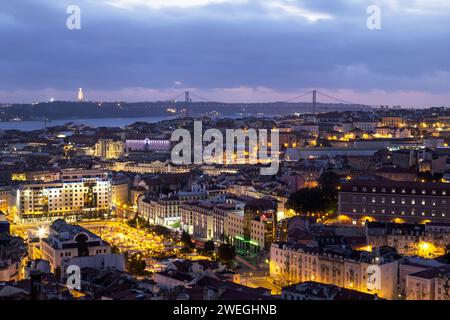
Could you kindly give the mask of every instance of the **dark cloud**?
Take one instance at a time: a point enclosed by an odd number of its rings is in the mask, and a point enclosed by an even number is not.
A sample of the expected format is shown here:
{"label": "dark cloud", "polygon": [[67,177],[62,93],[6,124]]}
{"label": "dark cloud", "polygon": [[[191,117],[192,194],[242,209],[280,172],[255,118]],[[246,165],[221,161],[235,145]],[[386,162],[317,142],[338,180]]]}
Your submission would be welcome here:
{"label": "dark cloud", "polygon": [[[397,10],[383,6],[382,31],[369,31],[366,27],[366,9],[370,1],[299,1],[273,0],[309,12],[325,14],[333,18],[313,22],[292,12],[263,5],[264,1],[249,1],[235,4],[225,3],[201,7],[153,9],[142,7],[127,9],[113,7],[100,0],[67,1],[25,0],[3,0],[1,5],[0,24],[0,90],[36,90],[48,88],[67,92],[80,86],[105,92],[134,87],[161,89],[173,87],[175,81],[181,81],[185,86],[205,89],[241,87],[266,87],[278,91],[292,91],[296,89],[316,87],[332,89],[397,91],[404,90],[444,93],[450,89],[450,44],[448,40],[450,11],[411,13],[402,5]],[[82,30],[70,31],[65,28],[67,4],[78,4],[82,7]]]}

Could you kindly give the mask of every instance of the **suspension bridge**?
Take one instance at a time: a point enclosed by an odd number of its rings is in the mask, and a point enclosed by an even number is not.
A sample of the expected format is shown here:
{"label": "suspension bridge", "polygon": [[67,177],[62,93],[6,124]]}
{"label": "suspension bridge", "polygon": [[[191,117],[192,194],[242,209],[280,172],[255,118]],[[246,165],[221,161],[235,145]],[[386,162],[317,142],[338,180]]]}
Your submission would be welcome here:
{"label": "suspension bridge", "polygon": [[[283,101],[277,101],[277,103],[312,103],[312,112],[316,114],[318,104],[324,104],[331,103],[347,105],[363,105],[365,104],[350,101],[338,98],[324,92],[313,89],[291,98]],[[187,90],[168,100],[174,102],[182,102],[178,99],[184,98],[184,102],[187,107],[194,102],[205,102],[226,103],[224,102],[215,101],[201,96],[194,92]],[[326,112],[328,107],[324,106]]]}

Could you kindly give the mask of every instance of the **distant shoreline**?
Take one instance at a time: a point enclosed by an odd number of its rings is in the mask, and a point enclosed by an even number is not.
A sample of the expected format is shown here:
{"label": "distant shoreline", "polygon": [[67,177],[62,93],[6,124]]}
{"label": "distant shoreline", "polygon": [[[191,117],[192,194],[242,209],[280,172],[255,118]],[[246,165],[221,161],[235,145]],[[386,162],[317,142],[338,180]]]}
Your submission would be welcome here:
{"label": "distant shoreline", "polygon": [[[176,117],[162,116],[154,116],[152,117],[119,117],[97,118],[71,118],[51,120],[47,121],[47,127],[52,127],[63,126],[72,123],[75,125],[83,125],[94,128],[103,127],[123,127],[138,122],[158,123],[159,121],[170,120]],[[0,121],[0,130],[17,130],[27,132],[45,129],[45,120],[25,120],[23,121]]]}

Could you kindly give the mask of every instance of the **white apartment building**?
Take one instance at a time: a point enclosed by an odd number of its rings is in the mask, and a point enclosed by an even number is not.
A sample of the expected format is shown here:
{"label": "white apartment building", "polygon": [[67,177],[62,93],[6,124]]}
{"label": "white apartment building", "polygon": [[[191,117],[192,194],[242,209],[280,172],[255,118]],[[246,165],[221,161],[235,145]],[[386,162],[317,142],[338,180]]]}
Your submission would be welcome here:
{"label": "white apartment building", "polygon": [[160,225],[168,227],[172,227],[172,226],[180,221],[180,217],[179,210],[180,201],[178,196],[173,196],[157,198],[147,198],[143,195],[138,198],[138,211],[139,217],[147,221],[151,224]]}
{"label": "white apartment building", "polygon": [[180,205],[181,228],[188,233],[196,237],[204,239],[209,240],[213,239],[213,209],[214,207],[212,203],[208,201],[188,201]]}
{"label": "white apartment building", "polygon": [[272,243],[270,253],[270,276],[281,285],[287,285],[301,282],[312,281],[328,284],[332,284],[341,287],[371,294],[375,294],[379,297],[387,299],[397,299],[398,295],[398,272],[399,260],[391,257],[376,254],[371,252],[346,250],[320,250],[316,247],[309,247],[305,245],[296,245],[284,243]]}
{"label": "white apartment building", "polygon": [[67,181],[52,182],[46,183],[37,182],[21,184],[16,192],[16,200],[17,214],[16,219],[31,220],[29,221],[72,215],[83,215],[83,214],[107,212],[111,206],[111,185],[110,180],[104,180],[96,177],[92,178],[71,179]]}

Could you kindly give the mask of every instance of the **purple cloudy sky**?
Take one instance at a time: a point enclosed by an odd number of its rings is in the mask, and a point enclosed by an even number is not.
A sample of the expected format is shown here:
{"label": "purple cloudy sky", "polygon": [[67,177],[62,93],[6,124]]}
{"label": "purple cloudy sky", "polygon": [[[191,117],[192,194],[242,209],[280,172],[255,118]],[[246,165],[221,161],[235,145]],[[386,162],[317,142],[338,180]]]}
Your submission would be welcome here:
{"label": "purple cloudy sky", "polygon": [[[81,0],[2,0],[0,6],[0,102],[22,102],[45,101],[51,98],[73,100],[78,87],[83,87],[87,99],[109,101],[141,101],[173,98],[186,89],[212,100],[229,102],[246,101],[283,101],[314,88],[345,100],[374,105],[385,104],[409,107],[450,106],[450,1],[445,0]],[[382,30],[369,31],[366,26],[367,7],[372,4],[378,4],[382,11]],[[81,30],[66,29],[67,6],[74,4],[81,8]]]}

